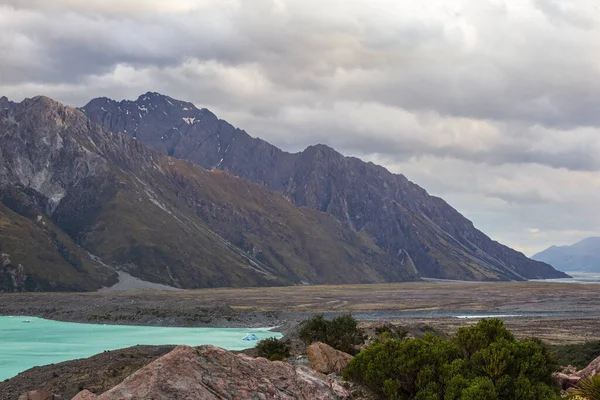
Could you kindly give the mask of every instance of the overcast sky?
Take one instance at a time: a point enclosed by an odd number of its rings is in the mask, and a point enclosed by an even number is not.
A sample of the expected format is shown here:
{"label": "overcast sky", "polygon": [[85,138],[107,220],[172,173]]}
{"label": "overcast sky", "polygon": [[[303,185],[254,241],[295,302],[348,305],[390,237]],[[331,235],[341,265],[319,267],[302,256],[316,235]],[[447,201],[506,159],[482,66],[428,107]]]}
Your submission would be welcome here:
{"label": "overcast sky", "polygon": [[42,93],[70,105],[81,106],[93,97],[106,96],[116,99],[133,99],[148,91],[156,91],[206,107],[233,124],[292,152],[316,143],[327,143],[342,153],[371,160],[406,176],[435,195],[441,196],[493,238],[531,255],[552,244],[569,244],[588,236],[600,234],[600,79],[600,6],[596,0],[237,0],[0,0],[0,94],[16,101]]}

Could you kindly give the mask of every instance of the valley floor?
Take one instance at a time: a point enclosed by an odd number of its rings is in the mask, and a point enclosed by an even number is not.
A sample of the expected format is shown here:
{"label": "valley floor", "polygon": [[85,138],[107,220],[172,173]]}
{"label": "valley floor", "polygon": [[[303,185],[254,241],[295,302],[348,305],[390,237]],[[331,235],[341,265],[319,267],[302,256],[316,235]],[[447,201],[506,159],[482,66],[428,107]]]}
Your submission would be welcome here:
{"label": "valley floor", "polygon": [[450,282],[407,283],[363,285],[274,287],[270,288],[221,289],[168,292],[151,291],[88,293],[40,293],[0,294],[0,315],[25,315],[74,322],[172,326],[246,327],[282,326],[280,330],[285,331],[286,323],[303,319],[314,313],[333,314],[351,312],[366,326],[385,320],[407,325],[426,324],[449,333],[464,325],[475,323],[479,315],[497,315],[505,320],[508,327],[520,336],[537,336],[551,343],[566,343],[600,339],[600,285],[585,285],[539,282],[510,282],[488,283]]}

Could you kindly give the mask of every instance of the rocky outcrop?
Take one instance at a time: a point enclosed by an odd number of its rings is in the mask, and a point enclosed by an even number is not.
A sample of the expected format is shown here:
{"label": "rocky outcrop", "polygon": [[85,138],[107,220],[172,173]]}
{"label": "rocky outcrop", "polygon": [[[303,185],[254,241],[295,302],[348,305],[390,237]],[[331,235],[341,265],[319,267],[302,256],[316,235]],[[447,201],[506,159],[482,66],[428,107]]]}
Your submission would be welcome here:
{"label": "rocky outcrop", "polygon": [[587,367],[579,371],[573,372],[568,370],[573,367],[568,367],[561,372],[557,372],[552,375],[553,378],[563,390],[568,390],[576,385],[582,379],[588,379],[599,374],[600,374],[600,356],[591,362]]}
{"label": "rocky outcrop", "polygon": [[308,346],[306,350],[309,362],[312,369],[325,374],[329,374],[333,373],[341,375],[347,364],[351,361],[353,357],[346,353],[339,351],[324,343],[320,342],[315,342]]}
{"label": "rocky outcrop", "polygon": [[8,110],[14,108],[16,105],[17,104],[9,100],[6,96],[2,96],[1,98],[0,96],[0,111],[4,110]]}
{"label": "rocky outcrop", "polygon": [[600,374],[600,355],[599,357],[595,359],[585,368],[575,373],[575,375],[581,378],[589,378],[596,375]]}
{"label": "rocky outcrop", "polygon": [[[102,352],[91,357],[73,360],[31,368],[7,380],[0,382],[0,400],[16,400],[21,393],[28,392],[41,389],[55,394],[58,399],[70,400],[85,388],[92,393],[102,393],[114,387],[138,370],[153,361],[173,350],[175,346],[136,346],[123,349]],[[86,309],[85,304],[81,307]]]}
{"label": "rocky outcrop", "polygon": [[3,252],[0,256],[0,291],[18,292],[26,290],[25,283],[27,278],[24,272],[24,269],[22,265],[13,265],[10,261],[9,254]]}
{"label": "rocky outcrop", "polygon": [[[152,399],[157,400],[180,399],[203,399],[207,400],[234,399],[301,399],[310,400],[349,399],[349,393],[337,383],[305,367],[295,367],[283,362],[272,362],[262,358],[252,358],[242,354],[234,354],[226,350],[212,346],[203,346],[197,349],[186,346],[178,346],[174,350],[139,370],[120,384],[96,398],[97,400],[128,399]],[[88,393],[84,394],[80,393],[75,399],[80,400],[92,399]]]}
{"label": "rocky outcrop", "polygon": [[44,390],[33,390],[35,391],[30,391],[22,394],[19,398],[19,400],[59,400],[59,397],[54,395],[54,394]]}
{"label": "rocky outcrop", "polygon": [[552,373],[552,377],[561,389],[565,391],[577,385],[577,384],[581,378],[575,375],[570,375],[565,373],[559,372]]}
{"label": "rocky outcrop", "polygon": [[564,273],[554,270],[550,265],[536,261],[493,240],[475,228],[471,222],[443,200],[432,196],[402,175],[394,174],[379,166],[350,157],[346,157],[324,145],[311,146],[300,153],[290,154],[219,119],[208,110],[156,93],[146,93],[134,101],[116,101],[105,98],[94,99],[83,108],[91,120],[114,132],[124,132],[156,150],[177,158],[188,160],[208,169],[219,169],[282,193],[296,205],[309,207],[330,214],[352,230],[370,235],[378,246],[389,254],[397,268],[416,270],[423,277],[472,280],[514,280],[567,277]]}
{"label": "rocky outcrop", "polygon": [[72,400],[94,400],[98,398],[96,395],[87,390],[83,390],[75,396]]}

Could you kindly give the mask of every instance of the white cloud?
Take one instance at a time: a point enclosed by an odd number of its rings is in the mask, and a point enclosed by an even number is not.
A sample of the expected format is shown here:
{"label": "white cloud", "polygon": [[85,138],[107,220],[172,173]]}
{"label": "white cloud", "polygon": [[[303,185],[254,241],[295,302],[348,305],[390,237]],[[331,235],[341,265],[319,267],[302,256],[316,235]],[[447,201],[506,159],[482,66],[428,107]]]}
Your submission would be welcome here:
{"label": "white cloud", "polygon": [[232,6],[236,5],[237,1],[221,0],[170,0],[166,1],[158,0],[88,0],[84,1],[78,0],[3,0],[0,4],[4,3],[13,7],[21,9],[32,9],[43,10],[48,12],[54,10],[75,12],[82,13],[95,13],[119,16],[124,14],[133,15],[161,14],[165,13],[172,14],[180,14],[209,8],[213,5],[218,4]]}

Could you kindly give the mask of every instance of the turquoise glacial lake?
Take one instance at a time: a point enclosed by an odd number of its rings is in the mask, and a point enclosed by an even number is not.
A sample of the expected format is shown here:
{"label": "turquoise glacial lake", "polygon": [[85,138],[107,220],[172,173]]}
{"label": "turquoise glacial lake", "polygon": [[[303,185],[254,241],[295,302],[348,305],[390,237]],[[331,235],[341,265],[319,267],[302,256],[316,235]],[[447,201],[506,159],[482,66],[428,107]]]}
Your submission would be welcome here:
{"label": "turquoise glacial lake", "polygon": [[261,339],[272,337],[280,338],[281,334],[269,331],[270,328],[247,329],[243,328],[190,328],[168,327],[129,326],[71,323],[54,321],[31,317],[0,317],[0,382],[32,367],[92,356],[107,350],[113,350],[138,345],[176,345],[183,344],[193,346],[210,344],[231,350],[241,350],[255,346],[257,342],[241,340],[247,334],[252,333]]}

